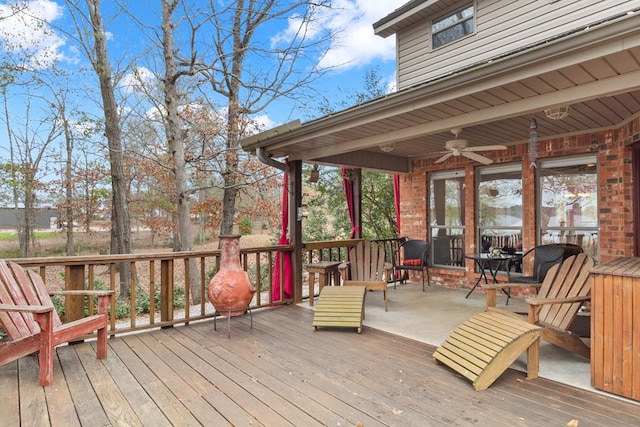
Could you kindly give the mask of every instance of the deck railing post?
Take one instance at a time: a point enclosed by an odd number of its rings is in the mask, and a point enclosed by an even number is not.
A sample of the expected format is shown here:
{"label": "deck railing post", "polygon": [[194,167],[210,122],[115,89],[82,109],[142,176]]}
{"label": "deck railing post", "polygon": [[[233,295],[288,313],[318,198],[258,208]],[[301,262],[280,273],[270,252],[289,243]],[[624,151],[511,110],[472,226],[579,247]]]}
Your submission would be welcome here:
{"label": "deck railing post", "polygon": [[[85,274],[85,265],[71,265],[66,267],[65,271],[66,281],[66,290],[84,290]],[[67,322],[79,319],[84,317],[84,296],[65,296],[65,318]]]}
{"label": "deck railing post", "polygon": [[172,321],[174,313],[173,312],[174,278],[174,263],[172,259],[161,261],[161,299],[160,303],[161,307],[161,321]]}

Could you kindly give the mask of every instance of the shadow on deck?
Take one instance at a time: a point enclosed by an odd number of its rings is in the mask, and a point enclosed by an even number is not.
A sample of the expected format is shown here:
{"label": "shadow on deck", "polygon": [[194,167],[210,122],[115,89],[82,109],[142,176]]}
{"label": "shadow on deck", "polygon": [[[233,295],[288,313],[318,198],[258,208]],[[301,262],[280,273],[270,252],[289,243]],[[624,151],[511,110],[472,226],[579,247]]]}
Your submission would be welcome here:
{"label": "shadow on deck", "polygon": [[359,422],[367,427],[381,425],[423,426],[428,425],[563,426],[572,420],[578,420],[580,427],[608,425],[640,425],[640,412],[637,404],[543,379],[525,381],[523,373],[510,369],[485,392],[475,392],[468,381],[432,360],[434,346],[365,326],[361,335],[349,330],[311,330],[312,311],[298,305],[254,311],[252,329],[247,315],[231,319],[231,339],[227,338],[226,322],[220,322],[216,332],[211,321],[109,339],[109,354],[106,360],[96,360],[92,343],[58,347],[53,386],[46,388],[38,387],[35,356],[28,357],[0,368],[1,425],[127,425],[261,425],[270,426],[355,425]]}

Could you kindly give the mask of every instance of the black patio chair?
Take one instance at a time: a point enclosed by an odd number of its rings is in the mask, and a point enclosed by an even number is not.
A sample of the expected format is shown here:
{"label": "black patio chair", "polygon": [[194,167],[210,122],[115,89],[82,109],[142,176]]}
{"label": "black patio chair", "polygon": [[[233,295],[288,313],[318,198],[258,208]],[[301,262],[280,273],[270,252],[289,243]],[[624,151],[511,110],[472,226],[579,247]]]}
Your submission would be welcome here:
{"label": "black patio chair", "polygon": [[[427,278],[427,284],[430,285],[430,278],[428,262],[429,254],[429,242],[422,240],[407,240],[400,245],[393,257],[393,261],[394,275],[397,271],[400,275],[399,281],[404,284],[408,276],[408,271],[422,271],[422,282],[423,292],[425,289],[425,270]],[[396,286],[396,282],[394,282],[394,290]]]}
{"label": "black patio chair", "polygon": [[[553,265],[558,264],[571,256],[576,255],[583,252],[583,247],[573,244],[547,244],[537,246],[526,251],[520,256],[515,256],[508,261],[507,268],[508,282],[519,283],[542,283],[548,271]],[[517,272],[522,272],[525,259],[531,259],[526,256],[533,256],[533,275],[529,276],[511,275],[512,268]]]}

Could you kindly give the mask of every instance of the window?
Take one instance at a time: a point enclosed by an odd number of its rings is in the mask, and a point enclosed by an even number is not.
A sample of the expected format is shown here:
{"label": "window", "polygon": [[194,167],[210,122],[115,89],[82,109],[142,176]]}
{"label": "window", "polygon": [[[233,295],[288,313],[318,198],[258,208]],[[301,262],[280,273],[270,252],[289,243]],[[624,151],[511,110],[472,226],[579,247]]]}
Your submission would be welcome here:
{"label": "window", "polygon": [[506,165],[494,167],[484,167],[479,169],[479,174],[477,194],[477,208],[478,239],[480,252],[488,252],[490,247],[499,248],[510,253],[515,253],[522,250],[523,201],[522,170],[520,165]]}
{"label": "window", "polygon": [[464,219],[465,205],[464,196],[465,178],[463,170],[432,173],[430,178],[429,231],[431,238],[431,265],[463,267],[464,262],[464,232],[465,228]]}
{"label": "window", "polygon": [[475,29],[474,8],[473,3],[461,8],[432,22],[431,30],[432,36],[432,48],[435,49],[473,33]]}
{"label": "window", "polygon": [[585,252],[598,261],[598,231],[597,182],[597,165],[595,156],[549,160],[540,162],[539,175],[539,244],[560,243],[572,243],[582,246]]}

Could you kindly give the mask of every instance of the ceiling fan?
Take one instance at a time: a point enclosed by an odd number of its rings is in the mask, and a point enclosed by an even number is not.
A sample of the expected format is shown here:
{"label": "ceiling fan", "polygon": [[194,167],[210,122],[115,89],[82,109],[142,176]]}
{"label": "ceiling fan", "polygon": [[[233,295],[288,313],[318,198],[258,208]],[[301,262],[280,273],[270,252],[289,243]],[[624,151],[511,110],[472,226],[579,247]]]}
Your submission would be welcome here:
{"label": "ceiling fan", "polygon": [[458,139],[458,135],[463,131],[459,128],[455,128],[450,130],[454,134],[455,138],[446,142],[445,147],[447,151],[443,151],[445,155],[435,161],[436,164],[444,161],[453,156],[461,156],[461,155],[470,159],[486,165],[493,163],[493,160],[474,152],[481,151],[505,150],[507,147],[503,145],[493,145],[483,146],[467,147],[467,139]]}

